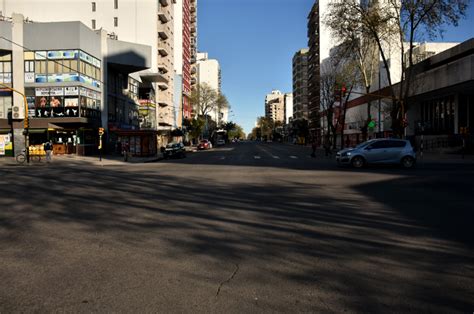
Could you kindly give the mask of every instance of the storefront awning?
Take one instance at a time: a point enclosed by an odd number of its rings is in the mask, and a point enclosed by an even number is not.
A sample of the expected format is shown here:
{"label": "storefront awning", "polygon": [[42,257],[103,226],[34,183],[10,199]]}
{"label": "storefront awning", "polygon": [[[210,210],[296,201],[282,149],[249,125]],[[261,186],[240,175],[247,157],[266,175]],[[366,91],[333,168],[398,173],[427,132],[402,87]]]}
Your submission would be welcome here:
{"label": "storefront awning", "polygon": [[28,129],[28,133],[31,134],[39,134],[44,133],[48,130],[46,129]]}

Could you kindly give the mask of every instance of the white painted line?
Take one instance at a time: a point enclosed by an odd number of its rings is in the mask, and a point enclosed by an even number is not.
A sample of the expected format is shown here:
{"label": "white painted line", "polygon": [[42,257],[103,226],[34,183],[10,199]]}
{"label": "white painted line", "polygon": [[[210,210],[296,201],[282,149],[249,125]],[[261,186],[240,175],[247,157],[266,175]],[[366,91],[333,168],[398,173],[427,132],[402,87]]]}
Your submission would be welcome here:
{"label": "white painted line", "polygon": [[293,159],[298,159],[298,157],[296,156],[288,156]]}
{"label": "white painted line", "polygon": [[275,159],[280,159],[280,157],[278,156],[271,156]]}
{"label": "white painted line", "polygon": [[223,156],[222,156],[218,159],[223,160],[227,157]]}
{"label": "white painted line", "polygon": [[254,159],[261,159],[261,157],[259,156],[254,156]]}

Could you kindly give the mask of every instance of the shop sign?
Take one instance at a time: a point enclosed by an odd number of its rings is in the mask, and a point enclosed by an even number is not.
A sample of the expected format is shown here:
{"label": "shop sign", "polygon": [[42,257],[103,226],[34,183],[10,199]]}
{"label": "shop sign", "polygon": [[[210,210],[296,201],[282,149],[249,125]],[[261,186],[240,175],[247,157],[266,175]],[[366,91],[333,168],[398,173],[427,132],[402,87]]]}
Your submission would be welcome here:
{"label": "shop sign", "polygon": [[50,88],[50,96],[63,96],[64,94],[64,89],[60,87],[52,87],[54,88]]}
{"label": "shop sign", "polygon": [[36,51],[35,54],[35,59],[38,60],[46,60],[47,52],[45,51]]}
{"label": "shop sign", "polygon": [[79,95],[79,91],[78,87],[65,87],[65,90],[64,95],[67,96],[74,96]]}
{"label": "shop sign", "polygon": [[35,74],[32,72],[27,72],[29,73],[25,73],[25,83],[34,83],[35,81]]}
{"label": "shop sign", "polygon": [[35,82],[38,83],[46,83],[47,81],[47,75],[46,75],[40,74],[42,75],[35,75]]}
{"label": "shop sign", "polygon": [[87,96],[87,89],[81,87],[80,90],[80,95],[83,96]]}
{"label": "shop sign", "polygon": [[82,51],[80,51],[79,54],[80,59],[89,63],[93,65],[94,64],[94,60],[95,58],[86,53]]}
{"label": "shop sign", "polygon": [[71,74],[54,74],[48,75],[47,80],[49,83],[62,82],[76,82],[80,80],[78,74],[73,73]]}
{"label": "shop sign", "polygon": [[96,99],[96,93],[93,91],[87,90],[87,97],[92,99]]}
{"label": "shop sign", "polygon": [[49,88],[36,88],[35,91],[35,95],[38,96],[49,96],[50,90]]}
{"label": "shop sign", "polygon": [[54,60],[55,59],[76,59],[77,57],[78,52],[73,50],[68,50],[64,51],[48,51],[47,55],[48,59]]}

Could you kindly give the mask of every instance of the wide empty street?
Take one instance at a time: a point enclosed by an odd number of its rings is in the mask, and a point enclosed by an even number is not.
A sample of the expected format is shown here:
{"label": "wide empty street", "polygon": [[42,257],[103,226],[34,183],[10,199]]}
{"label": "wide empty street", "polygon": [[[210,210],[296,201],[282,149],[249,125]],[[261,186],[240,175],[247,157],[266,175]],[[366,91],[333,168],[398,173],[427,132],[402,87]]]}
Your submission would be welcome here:
{"label": "wide empty street", "polygon": [[310,148],[274,143],[244,142],[187,154],[187,158],[147,163],[135,163],[57,158],[51,164],[35,163],[29,166],[0,165],[0,312],[254,312],[408,312],[471,313],[474,309],[473,162],[456,163],[427,161],[410,170],[387,166],[360,169],[338,168],[333,159],[318,154],[317,158],[310,158]]}

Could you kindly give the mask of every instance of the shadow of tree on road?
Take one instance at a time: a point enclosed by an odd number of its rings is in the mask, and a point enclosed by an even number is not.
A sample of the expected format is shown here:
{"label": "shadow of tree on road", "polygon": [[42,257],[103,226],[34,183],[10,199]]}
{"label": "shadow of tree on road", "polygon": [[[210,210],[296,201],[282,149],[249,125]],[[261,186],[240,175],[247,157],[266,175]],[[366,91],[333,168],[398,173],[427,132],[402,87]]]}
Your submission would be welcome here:
{"label": "shadow of tree on road", "polygon": [[3,195],[0,201],[0,256],[12,260],[28,259],[40,263],[44,257],[54,253],[57,238],[64,241],[97,242],[117,250],[125,248],[138,256],[152,256],[162,260],[192,260],[204,273],[182,270],[181,276],[197,281],[210,280],[203,270],[211,271],[223,263],[241,265],[241,270],[233,284],[233,292],[223,289],[223,296],[236,299],[256,284],[267,297],[260,302],[269,311],[292,311],[296,306],[278,299],[281,294],[292,297],[301,311],[347,311],[370,312],[392,311],[438,312],[471,311],[474,274],[472,248],[474,239],[470,198],[472,191],[467,177],[465,188],[445,192],[447,182],[430,177],[410,176],[325,190],[325,186],[291,176],[265,184],[240,182],[230,184],[196,178],[184,178],[176,175],[136,169],[72,167],[52,167],[46,170],[39,168],[5,170],[0,185]]}

